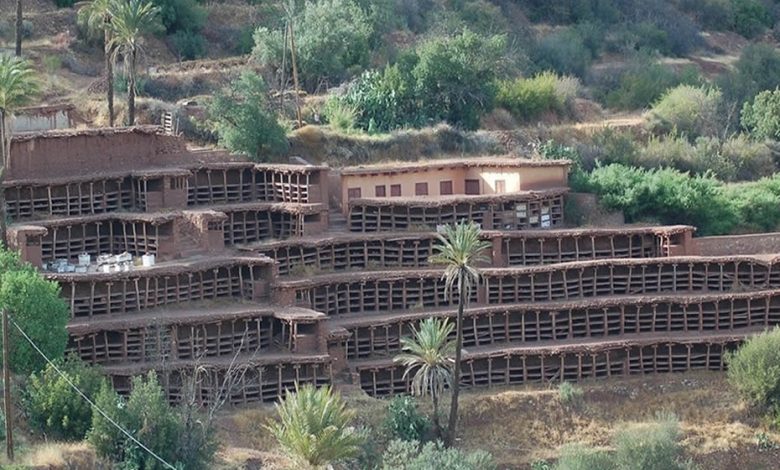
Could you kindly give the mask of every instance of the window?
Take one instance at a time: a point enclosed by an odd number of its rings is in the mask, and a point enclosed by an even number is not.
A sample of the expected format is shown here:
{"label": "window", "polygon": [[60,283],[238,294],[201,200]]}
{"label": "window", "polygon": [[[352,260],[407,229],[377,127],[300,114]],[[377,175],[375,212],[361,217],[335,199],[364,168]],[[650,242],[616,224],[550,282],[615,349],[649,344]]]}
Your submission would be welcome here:
{"label": "window", "polygon": [[391,196],[392,197],[399,197],[402,195],[401,192],[401,185],[399,184],[394,184],[390,186]]}
{"label": "window", "polygon": [[495,183],[495,192],[498,194],[502,194],[506,192],[506,187],[505,180],[496,180]]}
{"label": "window", "polygon": [[418,196],[424,196],[428,195],[428,185],[427,181],[422,183],[416,183],[415,186],[415,195]]}
{"label": "window", "polygon": [[378,197],[386,197],[386,186],[384,185],[378,185],[376,186],[375,187],[375,196]]}
{"label": "window", "polygon": [[480,180],[476,179],[465,179],[465,194],[470,195],[476,195],[480,194]]}
{"label": "window", "polygon": [[440,184],[440,195],[452,195],[453,193],[453,186],[452,181],[441,181]]}
{"label": "window", "polygon": [[361,198],[361,188],[349,188],[348,191],[348,200],[352,199]]}

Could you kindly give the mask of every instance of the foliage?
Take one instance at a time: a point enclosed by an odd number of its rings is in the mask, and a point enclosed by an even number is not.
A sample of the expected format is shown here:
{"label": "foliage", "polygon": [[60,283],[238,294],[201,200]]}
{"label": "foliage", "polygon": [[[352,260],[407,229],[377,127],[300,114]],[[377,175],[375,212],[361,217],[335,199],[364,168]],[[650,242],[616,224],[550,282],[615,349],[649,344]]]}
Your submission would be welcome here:
{"label": "foliage", "polygon": [[734,70],[718,77],[718,85],[727,101],[736,103],[738,109],[746,102],[750,101],[760,92],[766,90],[773,90],[780,85],[780,52],[770,45],[753,43],[748,45],[742,50],[739,58],[734,65]]}
{"label": "foliage", "polygon": [[741,122],[743,127],[750,132],[751,136],[760,140],[780,140],[780,88],[775,88],[773,91],[767,90],[760,92],[752,102],[746,102],[742,109],[741,116]]}
{"label": "foliage", "polygon": [[406,395],[401,395],[393,398],[387,406],[387,415],[385,419],[384,426],[394,438],[409,441],[422,441],[431,422],[418,411],[416,403],[413,397]]}
{"label": "foliage", "polygon": [[64,373],[65,377],[60,376],[52,365],[47,365],[45,369],[31,375],[22,397],[28,421],[32,427],[49,438],[61,440],[80,440],[84,438],[92,423],[92,407],[69,385],[68,380],[93,400],[105,380],[97,369],[86,364],[75,357],[69,357],[65,360],[58,360],[53,363]]}
{"label": "foliage", "polygon": [[311,466],[321,466],[354,456],[358,451],[361,440],[349,424],[355,414],[348,410],[340,395],[333,392],[328,385],[318,389],[310,385],[303,385],[294,392],[287,391],[285,398],[275,406],[281,420],[268,423],[267,428],[275,437],[284,450],[299,463]]}
{"label": "foliage", "polygon": [[286,133],[284,128],[280,125],[274,113],[269,107],[265,84],[260,76],[247,71],[215,95],[208,107],[209,126],[218,136],[220,145],[233,152],[244,154],[257,161],[268,161],[271,156],[284,152],[287,147]]}
{"label": "foliage", "polygon": [[587,176],[584,172],[582,159],[578,151],[574,147],[563,145],[552,140],[548,140],[537,147],[538,154],[545,159],[566,159],[572,162],[569,175],[569,185],[575,191],[588,191],[588,185]]}
{"label": "foliage", "polygon": [[580,404],[584,396],[583,390],[578,386],[574,385],[567,381],[563,381],[558,388],[558,396],[561,403],[566,406],[576,406]]}
{"label": "foliage", "polygon": [[[4,250],[1,255],[3,259],[0,265],[9,268],[0,271],[0,308],[7,309],[10,313],[10,318],[33,340],[46,356],[53,360],[63,357],[68,337],[65,327],[69,318],[68,307],[60,297],[60,288],[57,283],[45,279],[29,265],[21,263],[16,254]],[[45,366],[46,362],[32,347],[16,328],[11,327],[9,332],[10,340],[11,369],[16,373],[27,374],[40,370]]]}
{"label": "foliage", "polygon": [[[178,442],[182,435],[182,426],[180,418],[169,404],[165,393],[159,384],[154,372],[149,372],[145,380],[142,376],[133,378],[130,396],[125,400],[119,397],[113,389],[105,382],[95,397],[96,406],[103,410],[113,420],[125,429],[133,433],[134,437],[166,461],[176,464],[184,465],[191,456],[181,455],[178,449]],[[122,468],[163,469],[162,464],[123,434],[99,413],[93,413],[92,426],[87,435],[87,439],[101,457],[119,463]]]}
{"label": "foliage", "polygon": [[652,131],[658,133],[678,132],[692,139],[701,136],[714,136],[719,134],[723,127],[719,113],[722,97],[721,92],[714,88],[680,85],[667,91],[659,101],[654,104],[647,117],[649,126]]}
{"label": "foliage", "polygon": [[592,59],[591,52],[586,46],[580,33],[574,29],[565,29],[546,36],[542,38],[534,51],[533,59],[540,70],[553,70],[561,74],[570,74],[583,78]]}
{"label": "foliage", "polygon": [[429,470],[433,469],[442,470],[493,470],[497,468],[491,455],[484,451],[467,452],[454,448],[447,448],[440,442],[430,442],[420,448],[419,443],[412,441],[393,440],[389,445],[383,457],[383,470]]}
{"label": "foliage", "polygon": [[716,30],[720,31],[729,29],[734,26],[734,10],[732,0],[681,0],[681,6],[685,12],[691,14],[704,29],[709,30]]}
{"label": "foliage", "polygon": [[557,462],[553,468],[555,470],[616,470],[616,465],[612,462],[612,457],[605,451],[592,448],[579,444],[571,444],[564,446],[561,450],[561,454]]}
{"label": "foliage", "polygon": [[721,184],[709,174],[694,176],[669,168],[652,169],[648,170],[616,164],[612,164],[596,168],[589,176],[589,184],[606,207],[624,211],[627,221],[656,220],[664,224],[691,224],[697,226],[701,234],[716,234],[729,233],[737,223],[736,217],[732,203],[726,196]]}
{"label": "foliage", "polygon": [[638,53],[623,70],[607,70],[603,72],[605,78],[601,79],[597,75],[593,75],[590,79],[594,89],[595,95],[609,106],[620,109],[634,109],[647,107],[658,100],[667,90],[681,84],[696,84],[699,80],[698,74],[694,68],[686,67],[677,72],[670,67],[659,63],[653,56],[646,53]]}
{"label": "foliage", "polygon": [[170,35],[170,40],[174,50],[180,60],[191,60],[203,57],[206,49],[206,42],[204,37],[199,33],[188,30],[179,30]]}
{"label": "foliage", "polygon": [[33,99],[40,92],[40,83],[37,78],[37,73],[34,69],[29,61],[17,58],[4,53],[0,53],[0,110],[12,111],[21,107],[31,104]]}
{"label": "foliage", "polygon": [[615,462],[619,470],[665,470],[684,469],[685,465],[680,460],[682,449],[679,442],[680,433],[678,419],[673,415],[659,415],[654,423],[631,426],[618,431],[613,439],[613,444],[615,448]]}
{"label": "foliage", "polygon": [[760,34],[773,24],[771,15],[761,0],[731,0],[733,11],[733,27],[736,32],[748,38],[752,38]]}
{"label": "foliage", "polygon": [[740,394],[742,398],[752,406],[763,407],[780,406],[780,328],[776,327],[772,330],[761,333],[749,339],[736,351],[726,355],[726,362],[728,366],[727,375],[729,383]]}
{"label": "foliage", "polygon": [[[369,42],[373,32],[371,23],[365,11],[352,0],[331,0],[313,1],[307,0],[299,11],[295,12],[292,19],[293,24],[298,75],[303,87],[309,91],[315,91],[323,81],[332,84],[337,84],[362,70],[369,62]],[[293,75],[288,51],[284,52],[284,27],[280,24],[279,28],[271,29],[264,27],[258,28],[254,36],[255,40],[254,57],[260,64],[282,72],[289,78]],[[283,62],[286,61],[285,69],[281,71]]]}
{"label": "foliage", "polygon": [[431,317],[421,321],[417,329],[412,325],[412,337],[402,337],[401,341],[403,353],[396,356],[393,360],[405,366],[404,378],[411,374],[412,378],[410,386],[411,391],[414,395],[421,396],[431,395],[433,403],[433,417],[434,431],[440,434],[441,428],[439,421],[438,410],[439,400],[445,388],[453,386],[453,374],[454,362],[452,356],[455,351],[456,343],[449,339],[454,330],[454,325],[447,319],[443,320]]}
{"label": "foliage", "polygon": [[62,8],[69,8],[73,6],[76,2],[75,0],[55,0],[54,2],[57,7]]}
{"label": "foliage", "polygon": [[573,103],[580,90],[579,80],[574,77],[567,76],[561,77],[551,72],[545,72],[530,78],[520,78],[500,82],[496,98],[496,105],[510,111],[515,118],[527,121],[534,119],[547,112],[551,112],[561,114],[565,112],[573,113]]}
{"label": "foliage", "polygon": [[197,0],[152,0],[152,3],[160,10],[160,18],[163,26],[168,34],[173,34],[179,32],[184,32],[195,33],[199,32],[204,25],[208,15],[205,9],[199,5]]}
{"label": "foliage", "polygon": [[323,115],[328,124],[333,128],[343,133],[350,133],[355,131],[356,127],[356,110],[351,106],[340,100],[331,97],[326,103],[323,109]]}

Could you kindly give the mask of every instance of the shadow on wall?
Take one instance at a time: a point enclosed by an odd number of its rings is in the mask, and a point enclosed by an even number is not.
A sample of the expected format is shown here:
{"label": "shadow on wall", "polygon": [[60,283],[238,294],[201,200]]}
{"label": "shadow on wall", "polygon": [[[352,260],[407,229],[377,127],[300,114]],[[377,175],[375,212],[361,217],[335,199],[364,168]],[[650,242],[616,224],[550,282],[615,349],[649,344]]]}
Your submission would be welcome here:
{"label": "shadow on wall", "polygon": [[446,154],[452,155],[480,155],[505,153],[503,145],[491,134],[483,132],[471,132],[461,131],[445,124],[434,127],[418,130],[401,131],[379,136],[355,135],[344,135],[333,131],[328,128],[315,126],[306,126],[290,134],[290,155],[305,155],[314,163],[327,163],[333,166],[349,166],[391,160],[418,160],[425,157],[432,158],[440,157]]}

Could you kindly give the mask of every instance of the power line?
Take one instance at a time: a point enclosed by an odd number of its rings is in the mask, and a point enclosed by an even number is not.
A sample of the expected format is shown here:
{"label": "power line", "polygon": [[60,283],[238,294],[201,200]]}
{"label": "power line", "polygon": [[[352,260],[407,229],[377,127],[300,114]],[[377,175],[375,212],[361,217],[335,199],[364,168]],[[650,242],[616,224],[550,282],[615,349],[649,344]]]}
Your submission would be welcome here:
{"label": "power line", "polygon": [[177,467],[173,466],[142,443],[129,432],[117,423],[102,410],[67,377],[46,355],[22,329],[14,320],[9,318],[11,322],[16,328],[30,344],[44,359],[73,389],[110,423],[124,434],[136,444],[160,462],[166,467],[172,470],[178,470]]}

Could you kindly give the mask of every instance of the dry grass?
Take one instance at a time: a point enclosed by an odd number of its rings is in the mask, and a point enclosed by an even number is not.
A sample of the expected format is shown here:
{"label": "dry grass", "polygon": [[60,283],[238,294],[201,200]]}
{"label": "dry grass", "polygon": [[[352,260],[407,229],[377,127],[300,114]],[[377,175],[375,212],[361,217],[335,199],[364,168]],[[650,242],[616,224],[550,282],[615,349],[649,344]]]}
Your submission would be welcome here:
{"label": "dry grass", "polygon": [[37,446],[31,449],[24,459],[24,465],[34,468],[49,469],[82,469],[86,470],[100,468],[102,468],[97,458],[93,449],[86,443],[46,443]]}
{"label": "dry grass", "polygon": [[[773,468],[780,454],[777,450],[759,452],[756,442],[757,433],[764,432],[780,444],[780,433],[768,430],[760,417],[744,407],[728,386],[723,374],[712,372],[635,377],[583,382],[579,385],[584,391],[583,405],[574,410],[560,404],[555,386],[510,387],[503,389],[468,391],[463,395],[458,446],[468,449],[483,449],[493,453],[501,469],[529,469],[531,463],[540,459],[549,460],[556,458],[562,445],[574,442],[597,446],[608,446],[614,431],[623,424],[644,423],[653,420],[658,412],[672,412],[679,417],[682,433],[682,442],[687,456],[704,469]],[[221,437],[226,446],[221,455],[223,462],[260,461],[269,468],[283,468],[289,464],[278,449],[273,439],[261,426],[275,414],[272,406],[239,410],[226,415],[222,421]],[[357,411],[357,424],[367,426],[375,430],[381,429],[386,401],[370,398],[358,391],[351,390],[342,392],[349,405]],[[248,453],[245,449],[256,449],[260,454]],[[422,411],[428,413],[430,408],[425,402]]]}

